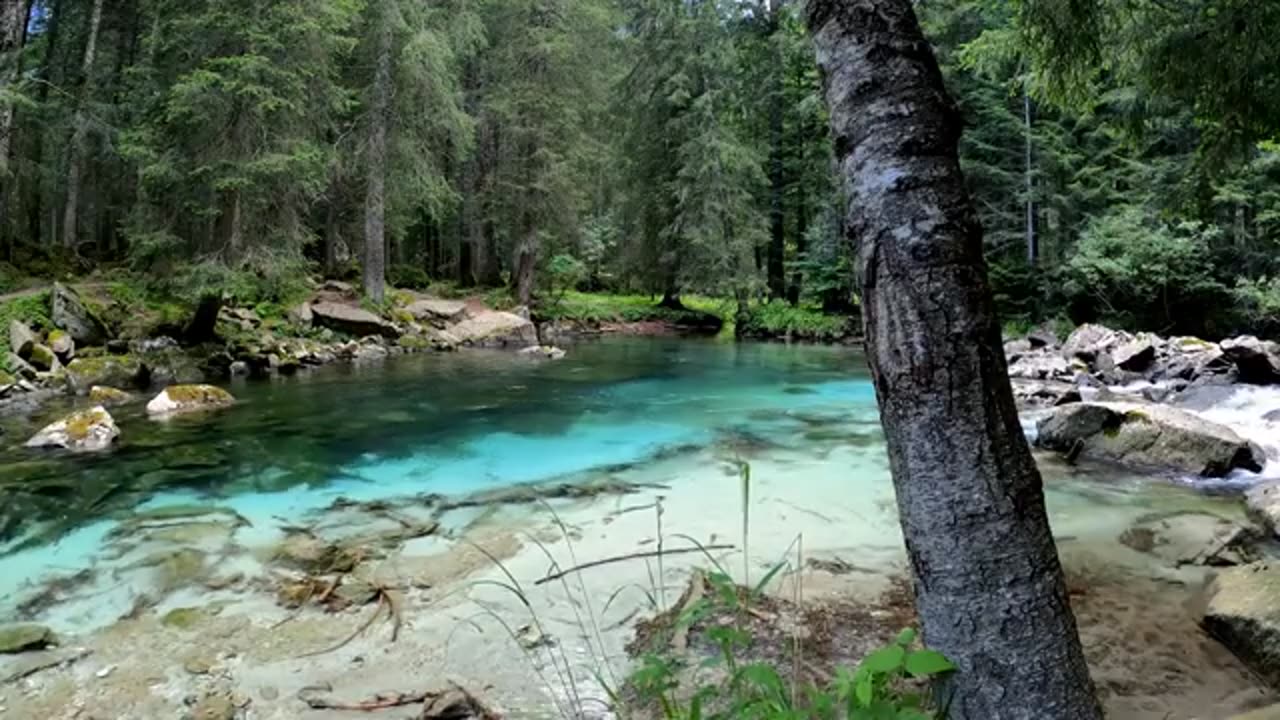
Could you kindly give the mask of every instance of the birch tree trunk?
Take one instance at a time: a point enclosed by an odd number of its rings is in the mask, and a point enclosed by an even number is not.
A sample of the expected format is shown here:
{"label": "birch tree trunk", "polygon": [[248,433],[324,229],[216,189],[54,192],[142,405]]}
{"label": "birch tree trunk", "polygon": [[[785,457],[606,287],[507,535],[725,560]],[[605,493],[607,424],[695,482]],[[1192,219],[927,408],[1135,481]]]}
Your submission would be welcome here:
{"label": "birch tree trunk", "polygon": [[387,128],[390,120],[390,110],[392,71],[392,34],[389,0],[382,0],[379,10],[378,45],[371,114],[368,154],[368,175],[365,214],[365,242],[363,266],[363,287],[366,296],[378,303],[382,302],[385,290],[385,195]]}
{"label": "birch tree trunk", "polygon": [[69,150],[69,158],[66,201],[64,208],[62,246],[70,250],[76,246],[78,237],[78,209],[88,132],[85,106],[93,88],[92,76],[104,0],[94,0],[82,64],[82,83],[77,99],[73,122],[73,133]]}
{"label": "birch tree trunk", "polygon": [[960,668],[938,688],[953,720],[1097,720],[1102,717],[1084,659],[1045,508],[1041,479],[1018,421],[982,252],[982,231],[964,185],[956,151],[962,123],[908,0],[810,0],[805,12],[815,39],[841,172],[848,194],[847,231],[857,244],[868,357],[878,399],[925,642],[949,656]]}

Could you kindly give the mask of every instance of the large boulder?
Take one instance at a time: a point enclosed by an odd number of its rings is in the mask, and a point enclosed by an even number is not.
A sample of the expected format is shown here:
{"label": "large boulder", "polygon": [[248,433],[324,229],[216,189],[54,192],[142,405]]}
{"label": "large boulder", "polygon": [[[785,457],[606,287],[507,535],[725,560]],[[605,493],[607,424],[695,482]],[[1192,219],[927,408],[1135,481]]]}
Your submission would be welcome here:
{"label": "large boulder", "polygon": [[39,338],[26,323],[16,319],[11,319],[9,327],[10,348],[12,352],[23,359],[29,358],[33,347],[39,342]]}
{"label": "large boulder", "polygon": [[111,415],[100,405],[86,410],[79,411],[43,428],[25,444],[29,447],[37,448],[50,447],[59,447],[78,452],[92,452],[108,449],[118,436],[119,431]]}
{"label": "large boulder", "polygon": [[1062,351],[1063,356],[1069,359],[1077,358],[1091,363],[1103,353],[1109,353],[1112,349],[1132,340],[1131,336],[1121,331],[1117,331],[1098,324],[1085,324],[1078,327],[1071,333],[1063,344]]}
{"label": "large boulder", "polygon": [[1125,371],[1132,372],[1144,372],[1151,366],[1156,357],[1156,345],[1150,337],[1140,337],[1119,345],[1110,351],[1111,359],[1115,366]]}
{"label": "large boulder", "polygon": [[1234,363],[1238,371],[1238,376],[1241,382],[1256,384],[1269,384],[1280,383],[1280,346],[1273,342],[1260,340],[1252,336],[1244,336],[1226,340],[1220,343],[1221,349],[1226,358]]}
{"label": "large boulder", "polygon": [[0,654],[14,654],[29,651],[43,649],[58,644],[58,638],[48,627],[32,623],[17,623],[0,626]]}
{"label": "large boulder", "polygon": [[450,327],[448,332],[464,344],[481,347],[506,347],[523,348],[539,345],[536,328],[531,321],[513,313],[497,311],[490,311],[478,314]]}
{"label": "large boulder", "polygon": [[1193,381],[1207,379],[1211,376],[1224,375],[1233,368],[1233,363],[1226,358],[1221,348],[1216,344],[1193,337],[1175,337],[1165,343],[1162,352],[1157,359],[1151,374],[1153,380],[1175,380]]}
{"label": "large boulder", "polygon": [[1211,513],[1196,511],[1182,511],[1170,513],[1154,514],[1139,518],[1119,536],[1119,542],[1136,551],[1154,556],[1173,567],[1188,565],[1213,566],[1231,566],[1245,564],[1256,558],[1253,542],[1257,536],[1253,530]]}
{"label": "large boulder", "polygon": [[1208,584],[1200,596],[1201,623],[1208,632],[1217,638],[1259,675],[1273,684],[1280,684],[1280,564],[1264,561],[1220,571]]}
{"label": "large boulder", "polygon": [[332,302],[321,302],[311,306],[313,324],[358,337],[377,335],[390,338],[397,338],[400,334],[395,326],[372,312],[353,306]]}
{"label": "large boulder", "polygon": [[467,307],[463,301],[428,298],[417,300],[404,308],[416,321],[454,323],[464,320],[467,314]]}
{"label": "large boulder", "polygon": [[129,393],[119,389],[106,386],[93,386],[89,392],[89,401],[95,405],[108,406],[126,404],[132,401],[133,396]]}
{"label": "large boulder", "polygon": [[1060,406],[1038,422],[1036,444],[1041,447],[1083,457],[1106,460],[1143,467],[1163,468],[1210,477],[1222,477],[1236,468],[1258,472],[1265,460],[1260,451],[1229,428],[1184,411],[1164,406],[1119,402],[1089,402]]}
{"label": "large boulder", "polygon": [[121,388],[130,387],[145,387],[150,384],[150,370],[143,362],[131,355],[108,355],[96,357],[78,357],[66,366],[67,375],[73,389],[80,394],[86,394],[95,384]]}
{"label": "large boulder", "polygon": [[1034,349],[1046,347],[1050,348],[1054,348],[1058,346],[1060,341],[1056,332],[1050,325],[1041,325],[1027,333],[1026,340],[1030,348]]}
{"label": "large boulder", "polygon": [[52,309],[51,318],[55,326],[67,332],[77,344],[84,346],[103,344],[112,336],[106,325],[84,302],[76,291],[60,283],[54,282],[52,294]]}
{"label": "large boulder", "polygon": [[32,346],[27,359],[30,364],[39,371],[49,372],[61,369],[61,364],[54,352],[48,346],[38,343]]}
{"label": "large boulder", "polygon": [[234,404],[235,398],[224,389],[209,385],[174,385],[164,389],[145,406],[149,415],[163,417],[178,414],[223,408]]}
{"label": "large boulder", "polygon": [[1268,480],[1255,485],[1247,490],[1245,494],[1246,512],[1249,518],[1271,534],[1280,536],[1280,480]]}

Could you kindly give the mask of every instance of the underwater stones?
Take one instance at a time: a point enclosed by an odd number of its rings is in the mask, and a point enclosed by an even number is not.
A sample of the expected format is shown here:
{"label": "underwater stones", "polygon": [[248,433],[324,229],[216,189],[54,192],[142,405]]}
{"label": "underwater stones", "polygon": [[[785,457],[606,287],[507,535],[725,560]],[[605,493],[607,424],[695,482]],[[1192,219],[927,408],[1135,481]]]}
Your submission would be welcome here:
{"label": "underwater stones", "polygon": [[507,347],[520,348],[538,345],[537,330],[531,321],[514,313],[498,311],[485,311],[449,327],[448,332],[459,339],[460,343],[480,347]]}
{"label": "underwater stones", "polygon": [[1226,427],[1181,410],[1164,406],[1117,402],[1092,402],[1059,406],[1037,423],[1037,446],[1077,456],[1111,461],[1143,467],[1154,467],[1210,477],[1220,477],[1237,468],[1253,471],[1260,470],[1264,459],[1257,448]]}
{"label": "underwater stones", "polygon": [[308,533],[294,532],[286,536],[277,546],[273,554],[273,560],[282,565],[313,574],[322,574],[334,572],[348,572],[355,567],[359,559],[356,552],[327,542],[316,536]]}
{"label": "underwater stones", "polygon": [[122,390],[107,386],[95,385],[90,388],[89,393],[89,401],[97,405],[107,406],[120,405],[130,402],[133,398],[131,394]]}
{"label": "underwater stones", "polygon": [[1280,684],[1280,564],[1264,561],[1223,570],[1216,574],[1204,589],[1199,600],[1202,611],[1201,623],[1205,629],[1219,640],[1258,674],[1274,685]]}
{"label": "underwater stones", "polygon": [[156,574],[156,581],[165,592],[194,584],[204,576],[206,571],[206,553],[192,548],[179,548],[181,549],[156,552],[138,562],[137,566],[153,568]]}
{"label": "underwater stones", "polygon": [[536,345],[521,349],[518,353],[519,355],[538,359],[556,360],[565,358],[566,353],[563,349],[552,346]]}
{"label": "underwater stones", "polygon": [[213,385],[176,385],[165,388],[146,405],[147,414],[158,417],[223,408],[235,404],[235,398],[227,391]]}
{"label": "underwater stones", "polygon": [[111,335],[104,322],[88,308],[76,291],[56,281],[53,286],[51,318],[55,326],[67,332],[80,345],[98,345],[107,341]]}
{"label": "underwater stones", "polygon": [[78,452],[93,452],[107,449],[118,436],[119,431],[111,415],[101,406],[96,406],[90,409],[76,412],[43,428],[27,442],[25,446],[33,448],[59,447]]}
{"label": "underwater stones", "polygon": [[1252,546],[1256,533],[1227,519],[1205,512],[1179,512],[1141,518],[1119,536],[1119,542],[1135,551],[1155,556],[1175,567],[1186,565],[1217,566],[1241,565],[1251,561],[1256,554]]}
{"label": "underwater stones", "polygon": [[18,624],[0,625],[0,654],[13,654],[42,649],[58,644],[58,638],[48,627],[33,623],[16,623]]}
{"label": "underwater stones", "polygon": [[207,694],[198,700],[192,708],[190,714],[191,720],[235,720],[237,713],[237,708],[231,696],[225,693],[217,692]]}
{"label": "underwater stones", "polygon": [[400,333],[393,324],[366,310],[348,305],[332,302],[321,302],[311,306],[313,324],[355,336],[376,335],[395,339]]}
{"label": "underwater stones", "polygon": [[24,359],[29,356],[33,346],[38,342],[38,337],[27,324],[17,319],[11,319],[9,327],[10,349],[15,354]]}
{"label": "underwater stones", "polygon": [[206,614],[202,609],[193,607],[184,607],[171,610],[161,617],[160,621],[163,626],[184,630],[191,629],[205,618]]}

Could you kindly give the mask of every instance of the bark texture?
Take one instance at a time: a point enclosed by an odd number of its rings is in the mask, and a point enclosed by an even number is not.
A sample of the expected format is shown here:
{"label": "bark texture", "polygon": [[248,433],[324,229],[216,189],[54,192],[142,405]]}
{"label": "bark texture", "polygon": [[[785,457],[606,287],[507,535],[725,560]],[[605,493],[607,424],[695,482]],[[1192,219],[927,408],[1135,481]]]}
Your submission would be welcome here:
{"label": "bark texture", "polygon": [[371,112],[368,158],[368,172],[365,217],[365,243],[363,265],[363,287],[366,296],[379,303],[383,301],[385,289],[386,244],[385,237],[385,198],[387,129],[390,119],[393,35],[387,1],[383,0],[379,19],[378,46]]}
{"label": "bark texture", "polygon": [[82,82],[73,119],[73,133],[69,150],[69,158],[66,202],[64,208],[62,245],[66,248],[75,248],[78,238],[78,217],[79,199],[83,176],[85,156],[87,152],[88,131],[85,107],[93,88],[93,73],[96,56],[96,49],[103,8],[103,0],[94,0],[82,63]]}
{"label": "bark texture", "polygon": [[[16,80],[19,65],[17,55],[21,49],[24,25],[27,17],[27,5],[25,0],[0,0],[0,87],[11,87]],[[0,106],[0,180],[6,179],[9,174],[9,157],[15,110],[13,103],[5,103]]]}
{"label": "bark texture", "polygon": [[962,123],[908,0],[810,0],[805,12],[817,46],[841,172],[848,194],[846,229],[857,245],[868,355],[886,435],[892,474],[926,642],[951,658],[959,668],[940,688],[953,720],[1098,719],[1102,716],[1087,669],[1044,505],[1042,482],[1017,419],[982,251],[982,231],[964,185],[956,150]]}

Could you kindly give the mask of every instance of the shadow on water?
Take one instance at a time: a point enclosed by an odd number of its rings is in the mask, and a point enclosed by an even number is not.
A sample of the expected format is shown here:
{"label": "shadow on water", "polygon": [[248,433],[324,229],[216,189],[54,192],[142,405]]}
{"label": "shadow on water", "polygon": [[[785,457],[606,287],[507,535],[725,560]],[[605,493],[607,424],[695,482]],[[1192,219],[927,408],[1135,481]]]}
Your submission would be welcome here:
{"label": "shadow on water", "polygon": [[[396,358],[378,366],[330,366],[299,377],[232,384],[239,403],[225,412],[158,422],[147,419],[140,403],[113,411],[123,434],[112,452],[94,456],[32,451],[21,444],[37,426],[9,420],[0,451],[0,539],[9,551],[52,540],[92,519],[119,514],[165,492],[195,493],[213,499],[248,493],[270,493],[343,481],[376,483],[420,479],[419,491],[433,491],[447,472],[449,489],[534,480],[561,472],[641,459],[670,446],[719,443],[743,453],[787,441],[785,432],[809,433],[809,442],[878,442],[848,421],[874,422],[874,403],[861,358],[847,349],[629,337],[575,346],[567,360],[540,363],[506,353],[477,351]],[[51,408],[49,420],[69,408]]]}

